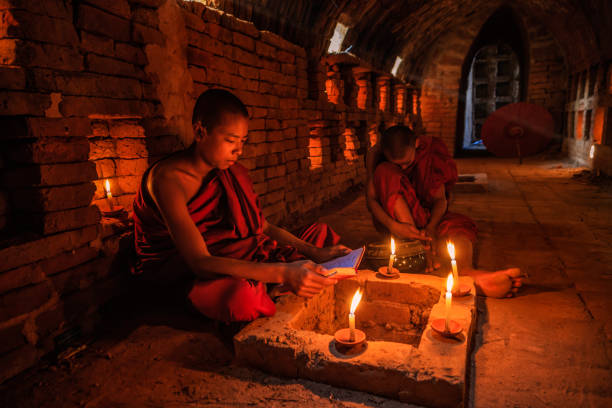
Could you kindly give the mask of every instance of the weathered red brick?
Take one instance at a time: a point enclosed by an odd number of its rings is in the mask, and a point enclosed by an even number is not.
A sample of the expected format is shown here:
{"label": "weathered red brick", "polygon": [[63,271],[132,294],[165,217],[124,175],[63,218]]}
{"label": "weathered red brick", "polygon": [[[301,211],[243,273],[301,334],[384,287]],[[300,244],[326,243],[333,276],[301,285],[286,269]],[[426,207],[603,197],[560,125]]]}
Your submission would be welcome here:
{"label": "weathered red brick", "polygon": [[42,233],[46,235],[97,224],[100,219],[100,214],[98,208],[94,206],[90,206],[63,211],[44,213],[42,221]]}
{"label": "weathered red brick", "polygon": [[117,156],[126,159],[145,158],[149,156],[149,152],[147,151],[147,147],[144,140],[140,139],[116,139],[116,152]]}
{"label": "weathered red brick", "polygon": [[252,38],[234,31],[232,34],[232,41],[234,45],[244,49],[251,52],[255,51],[255,42]]}
{"label": "weathered red brick", "polygon": [[114,56],[119,59],[124,60],[133,64],[142,66],[147,64],[147,58],[145,54],[142,49],[129,44],[121,43],[115,43],[114,52]]}
{"label": "weathered red brick", "polygon": [[55,211],[85,206],[91,202],[95,188],[92,182],[72,185],[44,188],[37,188],[21,189],[13,191],[13,199],[21,203],[20,210],[37,212],[44,211]]}
{"label": "weathered red brick", "polygon": [[44,339],[51,334],[62,328],[65,322],[65,318],[63,309],[63,305],[61,303],[50,309],[41,313],[35,318],[36,333],[39,339],[39,342]]}
{"label": "weathered red brick", "polygon": [[97,268],[99,267],[99,261],[94,260],[70,269],[65,270],[51,277],[55,291],[61,296],[65,295],[80,289],[81,290],[87,288],[96,280],[96,276],[98,272]]}
{"label": "weathered red brick", "polygon": [[80,5],[78,11],[77,28],[96,33],[101,34],[119,41],[128,42],[131,40],[130,27],[130,21],[87,5]]}
{"label": "weathered red brick", "polygon": [[114,122],[114,121],[110,123],[110,136],[114,138],[145,138],[144,128],[138,124],[134,122]]}
{"label": "weathered red brick", "polygon": [[120,159],[116,160],[117,171],[117,175],[120,176],[130,175],[141,176],[148,167],[148,159],[142,158],[144,159],[136,159],[130,160]]}
{"label": "weathered red brick", "polygon": [[0,357],[0,383],[12,377],[28,368],[32,367],[40,356],[38,350],[33,346],[28,344],[1,356]]}
{"label": "weathered red brick", "polygon": [[206,32],[213,38],[227,44],[231,44],[232,40],[232,31],[229,30],[217,24],[210,23],[205,27],[207,28]]}
{"label": "weathered red brick", "polygon": [[60,138],[46,138],[27,144],[21,144],[11,148],[11,160],[18,163],[58,163],[65,162],[86,161],[88,157],[89,145],[86,138],[74,138],[68,143]]}
{"label": "weathered red brick", "polygon": [[79,42],[72,21],[53,18],[37,14],[33,14],[25,10],[0,10],[0,21],[4,22],[0,26],[0,37],[9,38],[16,38],[47,42],[62,45],[66,45],[70,46]]}
{"label": "weathered red brick", "polygon": [[3,354],[9,351],[13,350],[26,344],[26,339],[23,333],[23,323],[19,324],[0,329],[0,338],[3,340],[0,343],[0,354]]}
{"label": "weathered red brick", "polygon": [[0,273],[0,293],[5,293],[14,289],[41,282],[45,279],[45,275],[39,264],[35,263],[36,264],[31,264]]}
{"label": "weathered red brick", "polygon": [[185,19],[185,23],[188,28],[195,31],[200,33],[205,32],[206,28],[204,21],[201,16],[195,14],[187,10],[183,10],[183,15]]}
{"label": "weathered red brick", "polygon": [[104,57],[93,54],[87,54],[86,60],[87,70],[91,72],[96,72],[105,74],[123,76],[144,79],[147,77],[140,68],[130,63],[112,58]]}
{"label": "weathered red brick", "polygon": [[[51,276],[64,270],[71,268],[89,261],[97,257],[99,251],[89,245],[85,245],[63,252],[51,258],[40,261],[35,264],[38,267],[44,272],[46,276]],[[89,208],[97,208],[93,206]]]}
{"label": "weathered red brick", "polygon": [[166,0],[128,0],[129,4],[139,5],[151,8],[157,8],[163,4],[164,4]]}
{"label": "weathered red brick", "polygon": [[32,93],[12,91],[0,91],[0,115],[24,115],[43,116],[46,110],[52,104],[48,94]]}
{"label": "weathered red brick", "polygon": [[3,261],[0,265],[0,271],[4,271],[24,265],[46,258],[52,257],[63,251],[71,250],[95,239],[96,235],[96,226],[92,226],[82,229],[61,233],[33,241],[4,248],[0,250],[0,257]]}
{"label": "weathered red brick", "polygon": [[154,105],[146,101],[136,100],[126,100],[98,97],[70,96],[64,96],[60,105],[60,112],[65,116],[71,117],[74,116],[95,118],[107,118],[115,116],[122,117],[141,117],[151,115],[154,110]]}
{"label": "weathered red brick", "polygon": [[84,51],[93,52],[104,55],[111,56],[113,55],[114,41],[110,38],[85,31],[81,31],[81,40],[79,44],[80,48],[84,50]]}
{"label": "weathered red brick", "polygon": [[187,49],[187,59],[189,63],[197,66],[204,67],[210,67],[213,56],[210,52],[205,51],[189,46]]}
{"label": "weathered red brick", "polygon": [[232,31],[237,31],[244,34],[257,39],[260,35],[260,31],[255,27],[253,23],[237,18],[235,16],[227,14],[223,14],[221,17],[221,24],[226,27]]}
{"label": "weathered red brick", "polygon": [[290,52],[294,51],[297,47],[293,44],[276,34],[268,31],[261,31],[261,40],[267,43],[276,47]]}
{"label": "weathered red brick", "polygon": [[46,282],[33,285],[11,291],[0,296],[0,321],[5,321],[17,316],[33,311],[44,304],[51,298],[52,292],[50,285]]}
{"label": "weathered red brick", "polygon": [[17,67],[4,67],[0,66],[0,89],[11,89],[22,90],[26,88],[26,83],[25,70],[21,68]]}
{"label": "weathered red brick", "polygon": [[74,163],[21,167],[9,169],[3,172],[1,179],[3,185],[15,187],[16,186],[29,186],[44,185],[48,186],[78,183],[91,180],[96,178],[95,165],[89,162],[83,162],[81,163]]}
{"label": "weathered red brick", "polygon": [[144,44],[156,44],[162,46],[164,45],[165,41],[164,37],[161,32],[157,29],[138,23],[134,22],[132,25],[132,41],[137,43]]}
{"label": "weathered red brick", "polygon": [[126,0],[114,0],[110,2],[106,0],[87,0],[88,3],[118,16],[129,20],[132,15],[129,4]]}
{"label": "weathered red brick", "polygon": [[205,68],[193,66],[188,67],[194,82],[203,83],[207,83],[207,73]]}
{"label": "weathered red brick", "polygon": [[27,42],[19,39],[0,39],[0,65],[11,65],[29,67],[46,67],[67,70],[72,70],[76,71],[82,69],[83,63],[83,58],[74,47],[70,47],[60,46],[52,44]]}

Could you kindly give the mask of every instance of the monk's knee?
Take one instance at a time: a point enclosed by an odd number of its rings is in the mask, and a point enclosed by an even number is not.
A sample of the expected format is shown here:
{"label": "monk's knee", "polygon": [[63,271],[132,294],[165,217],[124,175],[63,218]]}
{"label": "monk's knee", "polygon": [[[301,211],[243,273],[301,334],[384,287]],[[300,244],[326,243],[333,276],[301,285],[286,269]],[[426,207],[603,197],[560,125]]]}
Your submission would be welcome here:
{"label": "monk's knee", "polygon": [[274,314],[276,310],[275,305],[267,293],[265,284],[260,282],[254,283],[244,280],[240,280],[233,291],[230,295],[227,301],[227,313],[230,321],[251,321],[261,316],[270,316]]}
{"label": "monk's knee", "polygon": [[244,279],[228,277],[210,281],[196,281],[191,290],[188,297],[195,308],[204,315],[213,319],[227,322],[238,321],[251,321],[261,316],[272,316],[275,312],[275,305],[267,294],[265,285],[261,283],[252,283]]}

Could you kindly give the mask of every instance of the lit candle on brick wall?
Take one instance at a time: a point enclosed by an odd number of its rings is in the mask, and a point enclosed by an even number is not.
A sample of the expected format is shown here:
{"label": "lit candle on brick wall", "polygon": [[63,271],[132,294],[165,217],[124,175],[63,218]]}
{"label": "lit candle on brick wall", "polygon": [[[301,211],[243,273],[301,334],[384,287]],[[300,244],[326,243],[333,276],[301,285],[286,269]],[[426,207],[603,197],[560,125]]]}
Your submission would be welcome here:
{"label": "lit candle on brick wall", "polygon": [[113,211],[112,195],[110,187],[110,184],[108,179],[106,179],[105,182],[106,195],[110,208],[111,211]]}

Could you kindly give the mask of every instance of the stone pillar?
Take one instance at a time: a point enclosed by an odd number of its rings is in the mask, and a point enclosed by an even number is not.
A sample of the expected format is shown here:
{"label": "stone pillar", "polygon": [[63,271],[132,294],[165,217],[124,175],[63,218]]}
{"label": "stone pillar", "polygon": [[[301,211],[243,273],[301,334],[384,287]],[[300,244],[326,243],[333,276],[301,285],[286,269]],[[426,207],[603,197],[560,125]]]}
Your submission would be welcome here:
{"label": "stone pillar", "polygon": [[367,69],[360,67],[353,68],[353,72],[357,89],[357,107],[362,110],[366,110],[373,106],[373,98],[372,75],[371,71]]}
{"label": "stone pillar", "polygon": [[390,82],[392,77],[385,75],[381,75],[376,78],[377,109],[381,111],[386,112],[390,111],[391,90],[391,86]]}
{"label": "stone pillar", "polygon": [[407,102],[407,89],[405,84],[401,83],[396,83],[393,85],[394,93],[394,112],[398,115],[403,116],[409,113],[406,108]]}
{"label": "stone pillar", "polygon": [[329,101],[335,104],[344,104],[344,86],[341,75],[340,71],[340,67],[336,64],[327,67],[325,87],[327,97]]}

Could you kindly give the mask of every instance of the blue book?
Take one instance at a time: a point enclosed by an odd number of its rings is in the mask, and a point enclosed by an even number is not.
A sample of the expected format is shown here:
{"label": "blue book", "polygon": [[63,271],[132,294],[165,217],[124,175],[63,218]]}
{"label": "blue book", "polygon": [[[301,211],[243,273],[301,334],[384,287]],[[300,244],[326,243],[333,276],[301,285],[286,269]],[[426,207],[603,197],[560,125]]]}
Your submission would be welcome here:
{"label": "blue book", "polygon": [[340,279],[355,276],[360,263],[363,257],[365,247],[361,247],[351,251],[349,254],[336,258],[321,264],[328,272],[327,277],[335,277],[336,279]]}

